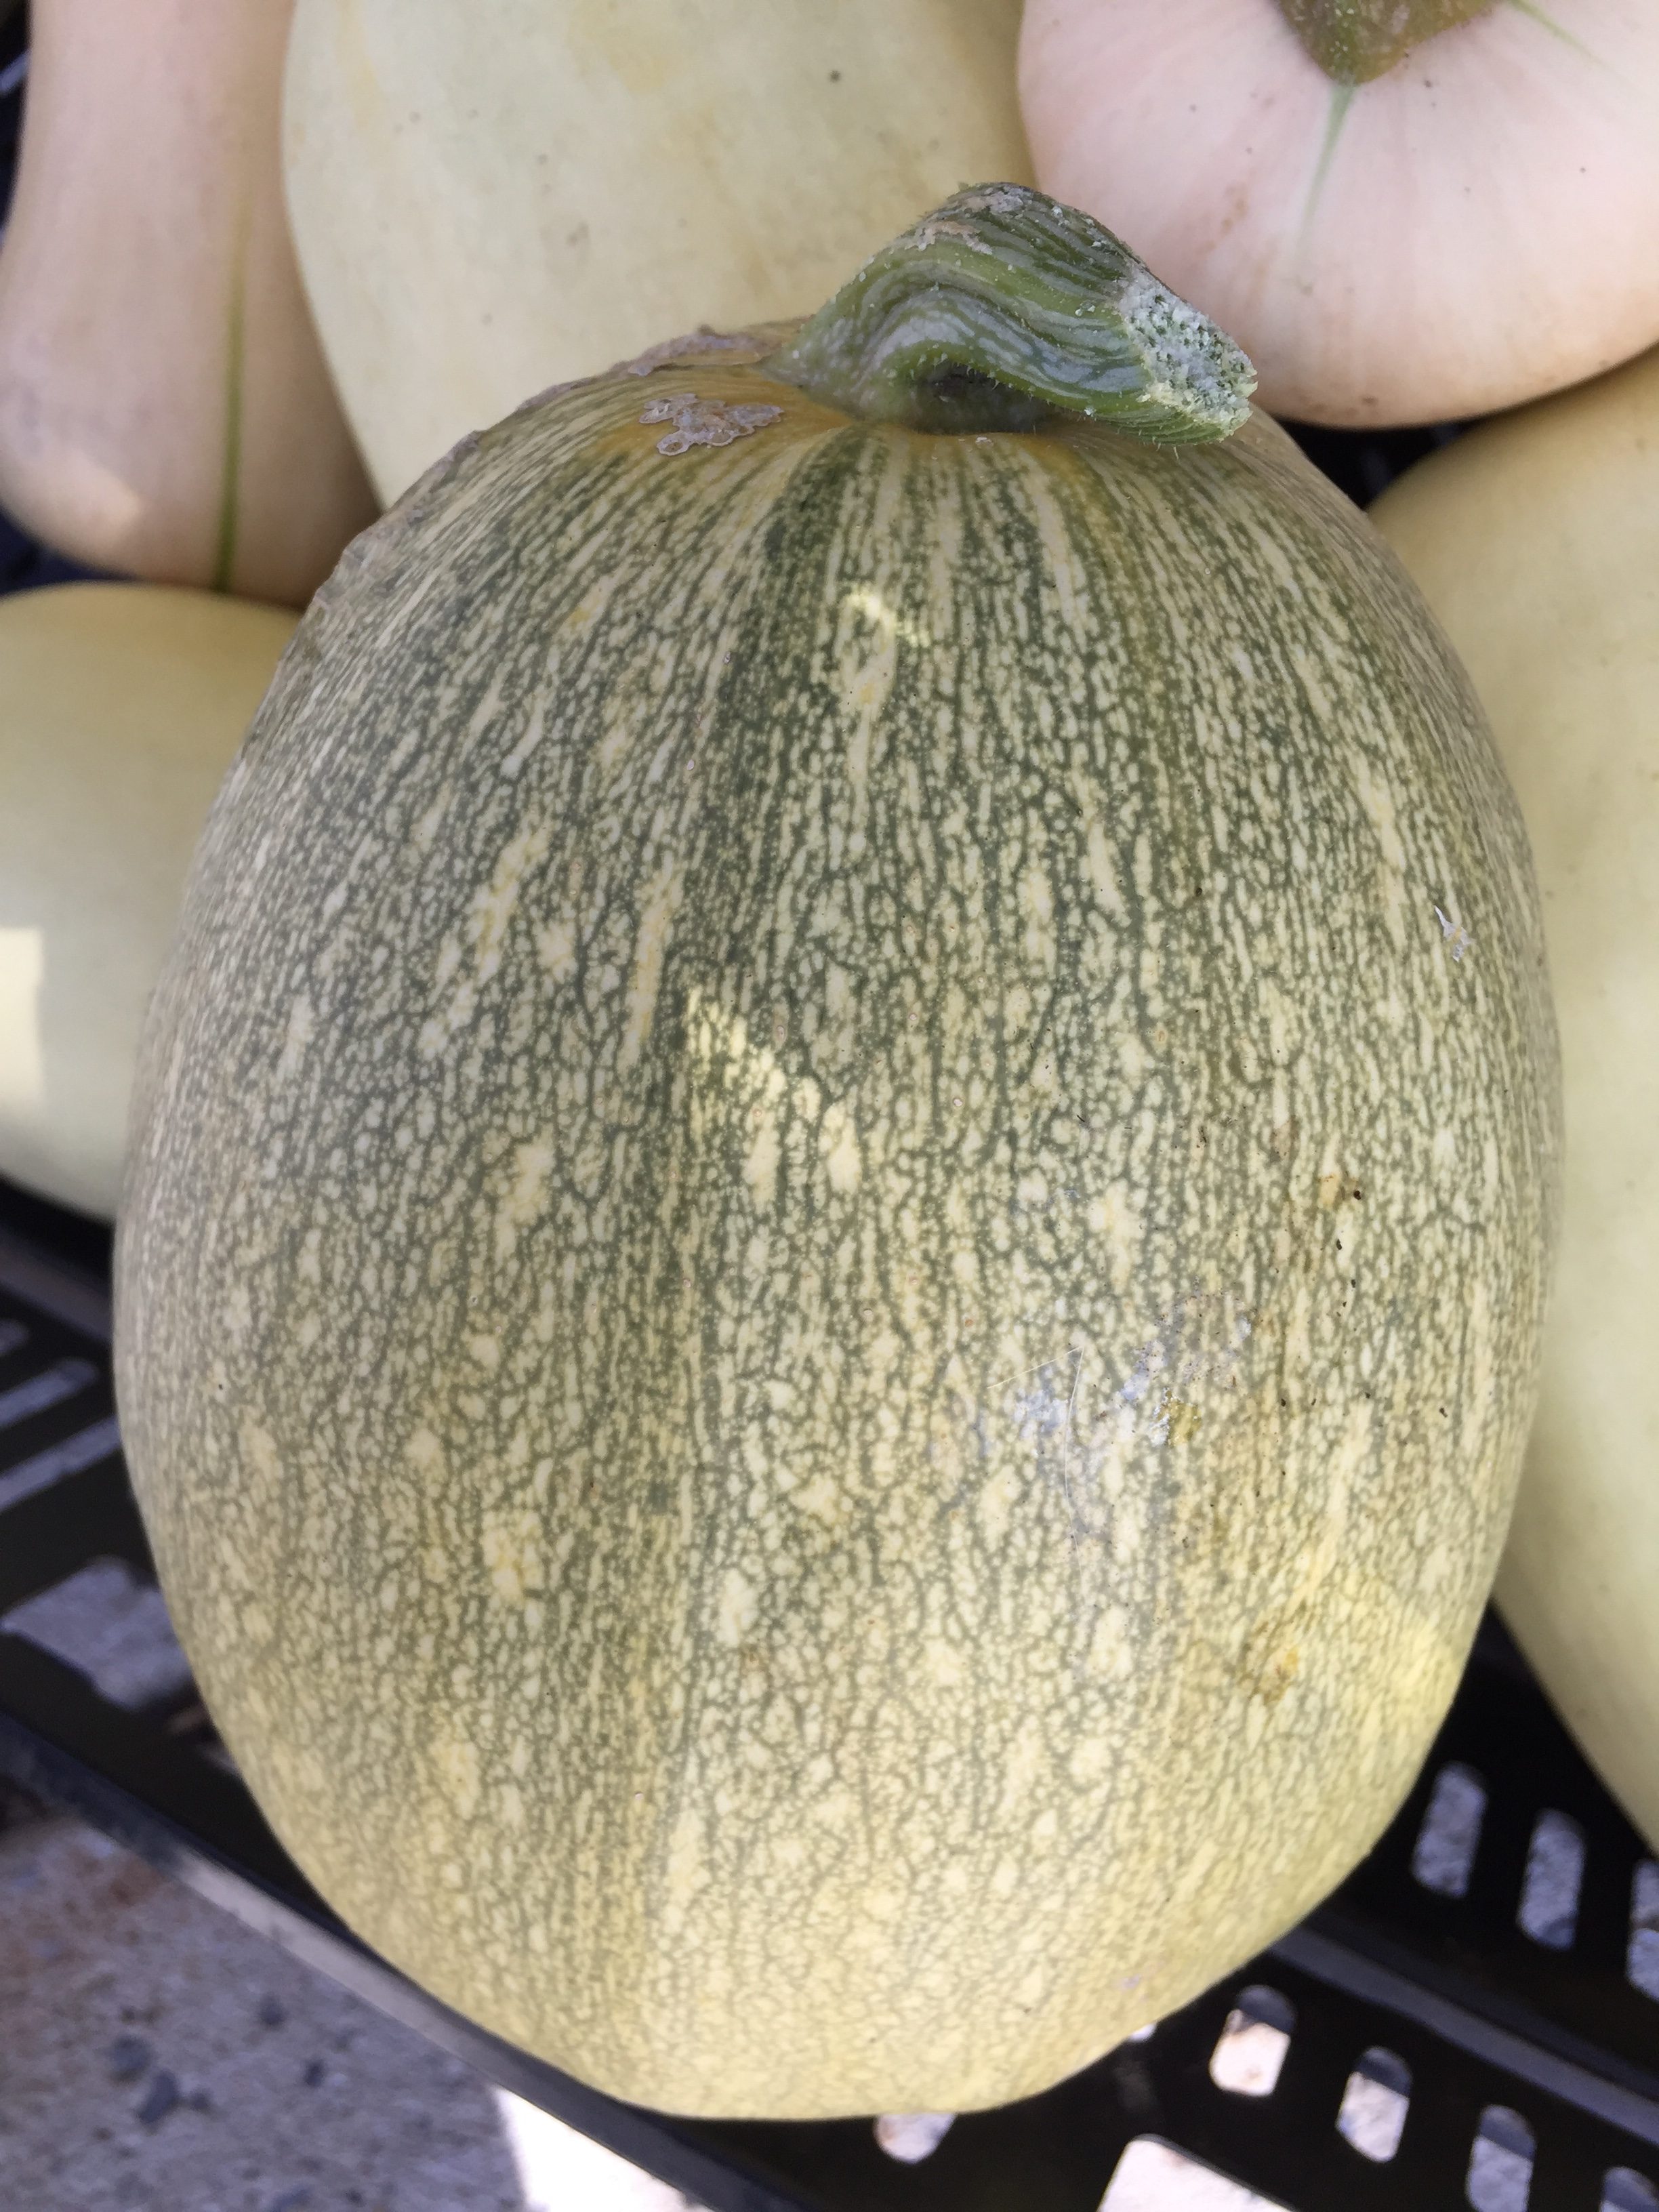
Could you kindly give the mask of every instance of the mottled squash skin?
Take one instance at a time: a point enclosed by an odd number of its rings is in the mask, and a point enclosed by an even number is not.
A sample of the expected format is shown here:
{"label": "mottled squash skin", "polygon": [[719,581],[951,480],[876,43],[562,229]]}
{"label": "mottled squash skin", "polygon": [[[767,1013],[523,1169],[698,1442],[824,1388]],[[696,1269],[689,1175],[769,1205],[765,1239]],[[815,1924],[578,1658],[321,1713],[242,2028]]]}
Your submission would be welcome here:
{"label": "mottled squash skin", "polygon": [[[306,620],[215,812],[149,1036],[119,1266],[120,1406],[167,1590],[216,1719],[284,1842],[353,1927],[453,2005],[611,2092],[679,2111],[782,2117],[985,2105],[1042,2089],[1296,1922],[1364,1852],[1400,1802],[1449,1698],[1494,1570],[1531,1405],[1556,1174],[1556,1069],[1534,890],[1522,827],[1465,682],[1387,550],[1265,420],[1223,445],[1175,453],[1086,424],[975,440],[853,423],[732,360],[697,356],[559,391],[460,449],[357,546]],[[664,454],[659,397],[783,409],[729,445]]]}

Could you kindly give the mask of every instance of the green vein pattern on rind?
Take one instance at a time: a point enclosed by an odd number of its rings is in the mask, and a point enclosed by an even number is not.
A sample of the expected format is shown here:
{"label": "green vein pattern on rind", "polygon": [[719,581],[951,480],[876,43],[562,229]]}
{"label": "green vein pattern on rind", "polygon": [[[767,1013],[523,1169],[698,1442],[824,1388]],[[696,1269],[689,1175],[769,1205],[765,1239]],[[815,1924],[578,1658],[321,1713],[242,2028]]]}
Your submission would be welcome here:
{"label": "green vein pattern on rind", "polygon": [[738,443],[664,457],[637,416],[656,390],[775,401],[778,386],[704,360],[565,390],[462,449],[356,546],[304,624],[214,813],[148,1038],[119,1263],[121,1413],[167,1592],[213,1711],[279,1834],[350,1923],[444,1999],[591,2081],[667,2108],[776,2115],[975,2106],[1043,2087],[1292,1923],[1367,1848],[1399,1803],[1450,1696],[1496,1562],[1531,1402],[1557,1146],[1553,1036],[1524,838],[1466,684],[1380,542],[1264,420],[1220,447],[1171,453],[1088,426],[975,441],[850,424],[801,400]]}

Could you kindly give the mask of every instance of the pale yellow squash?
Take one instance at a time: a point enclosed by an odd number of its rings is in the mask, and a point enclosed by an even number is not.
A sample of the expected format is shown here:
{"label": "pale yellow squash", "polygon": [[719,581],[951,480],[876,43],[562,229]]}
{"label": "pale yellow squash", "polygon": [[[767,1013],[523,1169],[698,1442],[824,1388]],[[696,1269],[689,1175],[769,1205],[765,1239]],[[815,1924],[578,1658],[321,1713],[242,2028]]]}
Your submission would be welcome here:
{"label": "pale yellow squash", "polygon": [[1533,838],[1560,1024],[1568,1118],[1563,1237],[1539,1415],[1498,1591],[1503,1611],[1553,1699],[1639,1827],[1659,1847],[1659,353],[1588,386],[1487,427],[1423,464],[1380,501],[1372,515],[1427,595],[1481,692]]}
{"label": "pale yellow squash", "polygon": [[0,1173],[51,1197],[99,1215],[113,1213],[118,1191],[125,1117],[140,1024],[175,921],[191,852],[215,793],[295,625],[288,611],[191,591],[135,585],[74,584],[0,599]]}
{"label": "pale yellow squash", "polygon": [[299,282],[282,204],[277,105],[290,0],[35,0],[23,138],[13,208],[0,252],[0,503],[47,544],[89,564],[158,581],[216,586],[254,598],[301,605],[374,512],[372,496],[331,388]]}
{"label": "pale yellow squash", "polygon": [[381,494],[394,496],[463,434],[491,423],[528,397],[706,323],[726,329],[808,312],[895,232],[964,183],[1029,173],[1014,87],[1018,0],[299,0],[290,54],[285,118],[289,204],[307,289],[344,403]]}

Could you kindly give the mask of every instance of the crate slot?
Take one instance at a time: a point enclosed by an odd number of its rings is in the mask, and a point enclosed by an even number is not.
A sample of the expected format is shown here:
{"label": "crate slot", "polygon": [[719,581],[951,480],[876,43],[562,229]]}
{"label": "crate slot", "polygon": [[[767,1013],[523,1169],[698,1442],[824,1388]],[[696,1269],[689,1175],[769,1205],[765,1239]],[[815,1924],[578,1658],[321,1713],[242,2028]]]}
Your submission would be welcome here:
{"label": "crate slot", "polygon": [[120,1450],[118,1420],[111,1413],[7,1469],[0,1470],[0,1513],[68,1476],[82,1471]]}
{"label": "crate slot", "polygon": [[1468,2202],[1475,2212],[1527,2212],[1535,2150],[1535,2140],[1529,2124],[1509,2106],[1488,2106],[1483,2112],[1470,2155],[1466,2186]]}
{"label": "crate slot", "polygon": [[891,2159],[904,2164],[915,2164],[932,2155],[952,2125],[955,2115],[933,2112],[881,2115],[874,2123],[874,2136],[880,2148]]}
{"label": "crate slot", "polygon": [[1600,2212],[1659,2212],[1659,2188],[1629,2166],[1613,2168],[1605,2175]]}
{"label": "crate slot", "polygon": [[1638,1865],[1632,1879],[1629,1942],[1626,1960],[1628,1980],[1644,1995],[1659,2001],[1659,1863],[1646,1859]]}
{"label": "crate slot", "polygon": [[1547,1948],[1569,1950],[1575,1937],[1585,1859],[1584,1835],[1581,1825],[1566,1814],[1551,1808],[1540,1813],[1532,1832],[1522,1895],[1517,1911],[1517,1923],[1529,1938]]}
{"label": "crate slot", "polygon": [[98,1370],[85,1359],[71,1358],[56,1362],[52,1367],[0,1393],[0,1430],[10,1427],[74,1396],[98,1378]]}
{"label": "crate slot", "polygon": [[1488,1802],[1484,1778],[1462,1762],[1452,1762],[1442,1768],[1436,1779],[1413,1849],[1410,1870],[1419,1886],[1440,1895],[1460,1898],[1467,1894]]}
{"label": "crate slot", "polygon": [[1263,1984],[1253,1984],[1243,1989],[1228,2015],[1208,2063],[1211,2077],[1218,2087],[1235,2094],[1255,2097],[1271,2096],[1277,2085],[1296,2026],[1296,2008],[1280,1992]]}
{"label": "crate slot", "polygon": [[174,1635],[161,1591],[124,1561],[106,1558],[95,1560],[65,1580],[15,1607],[0,1619],[0,1630],[13,1632],[78,1669],[112,1703],[136,1711],[178,1697],[192,1685],[188,1662]]}
{"label": "crate slot", "polygon": [[1231,2180],[1158,2139],[1146,2136],[1135,2138],[1126,2148],[1098,2208],[1098,2212],[1294,2212],[1294,2209]]}
{"label": "crate slot", "polygon": [[1411,2069],[1395,2053],[1380,2045],[1364,2051],[1346,2081],[1336,2123],[1339,2132],[1352,2147],[1373,2163],[1384,2164],[1393,2160],[1398,2149],[1409,2108],[1412,2083]]}

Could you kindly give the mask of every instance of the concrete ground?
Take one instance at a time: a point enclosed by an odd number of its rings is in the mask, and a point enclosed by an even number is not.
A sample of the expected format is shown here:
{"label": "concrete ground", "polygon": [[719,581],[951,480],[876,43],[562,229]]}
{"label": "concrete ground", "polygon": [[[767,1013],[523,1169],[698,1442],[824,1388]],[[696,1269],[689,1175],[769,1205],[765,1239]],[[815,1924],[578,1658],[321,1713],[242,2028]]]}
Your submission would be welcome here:
{"label": "concrete ground", "polygon": [[688,2212],[688,2200],[478,2076],[88,1829],[66,1819],[29,1817],[0,1830],[0,2205],[7,2212]]}

